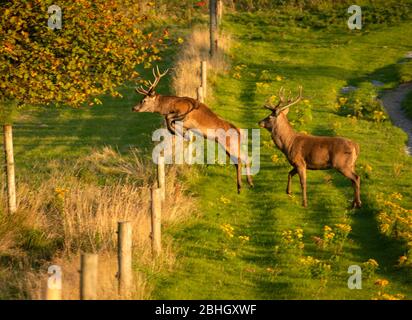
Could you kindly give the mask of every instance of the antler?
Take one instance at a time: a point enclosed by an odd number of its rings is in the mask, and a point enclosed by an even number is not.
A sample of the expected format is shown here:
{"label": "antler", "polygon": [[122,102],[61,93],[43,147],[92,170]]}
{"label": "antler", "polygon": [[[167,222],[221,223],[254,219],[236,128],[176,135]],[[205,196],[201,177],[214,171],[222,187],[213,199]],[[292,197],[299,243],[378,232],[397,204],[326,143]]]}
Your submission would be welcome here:
{"label": "antler", "polygon": [[157,86],[162,78],[169,72],[169,70],[168,68],[165,72],[161,73],[158,66],[156,66],[156,71],[154,67],[152,70],[152,72],[155,78],[154,81],[155,82],[149,81],[148,82],[150,86],[148,89],[146,89],[142,86],[136,88],[136,92],[146,96],[151,94]]}
{"label": "antler", "polygon": [[287,109],[301,101],[302,97],[303,97],[302,92],[303,94],[303,87],[299,85],[299,95],[294,99],[291,98],[291,93],[289,90],[289,95],[286,102],[284,95],[285,90],[282,86],[279,91],[279,101],[277,105],[276,106],[272,105],[265,105],[265,108],[269,110],[274,111],[280,112],[286,109]]}

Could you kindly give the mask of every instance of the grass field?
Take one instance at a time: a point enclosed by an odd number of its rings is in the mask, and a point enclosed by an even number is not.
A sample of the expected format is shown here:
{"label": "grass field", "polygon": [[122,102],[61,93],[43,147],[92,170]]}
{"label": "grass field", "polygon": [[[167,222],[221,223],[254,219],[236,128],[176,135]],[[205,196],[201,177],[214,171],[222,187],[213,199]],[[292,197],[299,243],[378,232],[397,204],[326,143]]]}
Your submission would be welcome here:
{"label": "grass field", "polygon": [[[289,166],[274,148],[268,133],[262,132],[261,172],[255,177],[256,187],[236,196],[233,168],[211,166],[200,169],[199,180],[192,181],[192,189],[199,196],[201,217],[194,219],[187,224],[168,231],[176,241],[179,254],[180,270],[175,273],[160,275],[154,298],[179,299],[371,299],[379,290],[372,279],[363,281],[363,290],[348,290],[347,284],[349,265],[360,265],[372,257],[381,265],[375,277],[389,279],[389,293],[402,293],[411,299],[412,289],[410,272],[394,267],[405,250],[404,244],[384,237],[379,233],[376,217],[377,210],[375,197],[379,193],[399,192],[403,194],[405,207],[411,207],[412,160],[402,152],[407,138],[402,131],[387,123],[379,124],[360,120],[356,121],[338,116],[335,110],[335,103],[340,88],[347,85],[356,85],[362,81],[377,80],[384,82],[386,87],[395,86],[398,79],[394,69],[396,63],[412,46],[404,30],[412,30],[412,23],[371,32],[350,34],[344,28],[325,31],[315,31],[296,28],[284,28],[271,25],[270,15],[244,15],[230,16],[225,26],[236,40],[232,53],[233,72],[219,77],[214,86],[214,100],[209,104],[216,112],[242,128],[256,128],[256,123],[268,114],[261,107],[267,97],[282,85],[292,89],[302,84],[312,107],[312,120],[298,125],[299,129],[315,134],[342,135],[358,141],[362,149],[358,167],[363,179],[363,209],[356,211],[349,210],[352,193],[351,184],[338,174],[331,172],[310,172],[308,176],[309,209],[300,208],[300,192],[296,178],[294,187],[295,196],[291,199],[286,196],[285,190]],[[308,277],[298,258],[301,253],[282,249],[282,231],[301,227],[304,232],[305,255],[329,259],[327,252],[321,251],[312,243],[311,236],[322,235],[325,224],[330,226],[342,222],[350,224],[353,229],[341,255],[332,264],[332,271],[325,286],[321,280]],[[269,88],[256,86],[262,73],[269,74]],[[225,224],[233,225],[235,237],[230,239],[220,227]],[[394,169],[401,165],[403,170],[394,180]],[[238,237],[245,234],[251,239],[244,244]],[[238,76],[236,67],[244,65]],[[371,172],[367,172],[360,167],[369,168]],[[276,80],[277,76],[283,77],[281,81]]]}
{"label": "grass field", "polygon": [[[362,148],[357,168],[362,177],[362,198],[364,206],[361,210],[351,211],[352,189],[350,183],[336,172],[308,172],[308,190],[309,208],[300,207],[300,192],[298,180],[294,180],[294,196],[290,199],[285,193],[289,166],[280,152],[275,149],[268,133],[262,131],[261,171],[255,178],[255,189],[243,189],[241,196],[236,193],[234,168],[227,166],[197,167],[198,173],[187,180],[199,206],[197,214],[183,223],[166,228],[166,236],[173,239],[173,246],[177,256],[177,264],[173,271],[163,270],[148,274],[148,281],[154,285],[152,299],[372,299],[381,289],[373,283],[379,278],[390,281],[386,291],[391,294],[402,294],[412,300],[411,269],[397,267],[397,261],[407,250],[406,243],[381,235],[376,217],[379,209],[376,197],[381,193],[388,195],[395,192],[403,194],[402,206],[412,208],[412,159],[403,153],[407,135],[388,122],[380,123],[343,117],[336,112],[336,102],[341,87],[374,80],[385,82],[384,88],[394,87],[399,80],[396,64],[412,46],[410,41],[411,23],[379,28],[370,31],[350,33],[345,27],[317,30],[277,24],[269,14],[238,14],[228,15],[223,28],[233,36],[234,42],[230,56],[233,70],[215,77],[213,83],[214,96],[208,103],[212,109],[241,128],[257,128],[257,122],[268,115],[261,107],[268,96],[273,95],[283,85],[292,90],[301,84],[309,103],[290,111],[297,129],[319,135],[341,135],[356,140]],[[41,177],[42,164],[54,160],[74,160],[89,153],[92,148],[110,146],[127,155],[131,147],[138,147],[145,158],[151,155],[151,132],[162,123],[159,116],[131,113],[131,108],[138,100],[130,86],[123,90],[124,99],[103,98],[103,105],[81,110],[59,109],[42,109],[23,112],[15,125],[15,145],[18,174],[23,175],[35,167]],[[338,255],[330,248],[318,249],[311,237],[324,235],[324,227],[342,223],[351,225],[352,231]],[[361,265],[369,259],[374,259],[380,264],[376,274],[363,281],[363,290],[349,290],[347,286],[349,265]],[[282,232],[302,228],[304,249],[290,248],[283,240]],[[331,269],[307,270],[300,259],[311,255],[329,265]],[[174,50],[165,55],[164,65],[171,65]],[[169,90],[166,80],[160,90],[166,94]],[[306,114],[301,123],[299,116],[302,112]]]}

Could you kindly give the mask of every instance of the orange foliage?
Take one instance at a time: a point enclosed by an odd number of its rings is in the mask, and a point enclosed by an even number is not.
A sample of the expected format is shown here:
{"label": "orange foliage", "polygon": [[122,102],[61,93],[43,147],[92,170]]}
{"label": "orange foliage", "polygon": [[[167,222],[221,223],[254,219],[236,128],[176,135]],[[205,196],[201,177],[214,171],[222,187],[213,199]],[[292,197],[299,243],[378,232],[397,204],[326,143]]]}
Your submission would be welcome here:
{"label": "orange foliage", "polygon": [[50,1],[36,0],[13,0],[0,5],[0,100],[15,100],[21,104],[38,104],[61,103],[77,106],[86,101],[90,97],[106,92],[116,95],[116,87],[126,80],[139,76],[135,71],[135,65],[157,61],[158,45],[162,42],[159,38],[144,32],[143,27],[144,18],[140,16],[136,1],[126,0],[67,0],[61,5],[62,13],[62,28],[54,30],[48,28],[48,6],[54,4]]}

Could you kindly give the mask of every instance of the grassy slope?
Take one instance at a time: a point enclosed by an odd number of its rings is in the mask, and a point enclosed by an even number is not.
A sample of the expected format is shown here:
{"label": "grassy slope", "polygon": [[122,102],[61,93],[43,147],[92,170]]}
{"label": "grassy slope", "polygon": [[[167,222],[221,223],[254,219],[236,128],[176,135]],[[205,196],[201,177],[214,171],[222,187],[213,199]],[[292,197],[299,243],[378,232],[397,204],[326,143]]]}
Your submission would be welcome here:
{"label": "grassy slope", "polygon": [[[260,29],[266,23],[253,16],[240,23],[232,20],[227,26],[238,38],[239,47],[234,50],[233,63],[237,64],[246,63],[248,69],[258,73],[265,69],[287,77],[286,86],[302,83],[314,106],[314,120],[301,128],[314,133],[339,134],[354,138],[362,144],[362,162],[371,164],[374,169],[369,180],[364,181],[364,195],[365,209],[350,217],[354,230],[351,240],[332,282],[328,284],[327,290],[317,295],[318,280],[306,280],[291,256],[274,254],[274,248],[279,242],[279,232],[287,228],[303,227],[307,235],[319,234],[324,224],[332,224],[342,220],[352,194],[349,184],[337,174],[333,174],[333,184],[324,184],[325,173],[309,173],[309,209],[303,210],[300,205],[298,184],[295,180],[296,199],[291,200],[284,195],[288,165],[271,163],[270,156],[277,152],[272,147],[262,146],[262,172],[255,178],[257,187],[253,190],[245,190],[241,196],[235,195],[234,170],[228,167],[211,166],[199,169],[200,174],[191,181],[193,191],[198,195],[201,215],[181,226],[167,231],[178,243],[180,268],[174,274],[164,273],[156,275],[157,287],[154,298],[326,298],[370,298],[372,292],[367,283],[363,291],[349,292],[346,288],[346,269],[349,264],[362,262],[373,256],[382,264],[381,276],[393,281],[393,291],[406,293],[411,297],[411,284],[406,282],[404,273],[396,271],[392,266],[402,252],[402,246],[379,236],[373,214],[373,194],[378,191],[401,191],[409,202],[406,206],[411,207],[411,160],[402,155],[401,149],[407,137],[401,131],[388,125],[379,126],[363,122],[353,125],[333,113],[331,106],[336,95],[333,91],[349,81],[355,82],[370,71],[380,75],[377,80],[396,81],[393,65],[405,50],[409,50],[406,29],[409,25],[363,36],[296,30],[280,30],[270,26]],[[106,145],[114,146],[126,154],[130,146],[137,146],[149,157],[152,144],[150,137],[153,129],[159,127],[160,118],[154,115],[132,114],[129,109],[138,100],[131,87],[124,88],[124,100],[105,98],[103,106],[80,110],[62,109],[43,109],[24,112],[16,123],[14,133],[18,175],[25,175],[25,168],[37,167],[39,173],[44,170],[46,161],[75,158],[88,153],[91,148]],[[256,92],[255,79],[249,79],[245,76],[238,80],[227,75],[218,77],[215,84],[216,99],[210,104],[219,114],[244,128],[256,128],[256,122],[266,115],[259,107],[266,96]],[[247,245],[236,249],[236,244],[229,245],[220,228],[224,222],[235,226],[237,234],[249,235],[252,239]],[[394,181],[392,165],[404,164],[403,174]],[[304,254],[319,255],[308,240]],[[223,195],[232,202],[226,205],[218,200]],[[223,251],[228,248],[237,255],[233,258]],[[335,121],[341,123],[341,129],[333,130]],[[267,271],[268,267],[281,272],[277,275]],[[163,92],[167,92],[167,82],[162,82]],[[263,132],[263,140],[270,141],[269,135]],[[165,57],[172,57],[175,52],[169,52]],[[383,55],[381,50],[383,46],[388,46]],[[166,59],[164,65],[170,65],[170,60]]]}
{"label": "grassy slope", "polygon": [[[255,177],[256,189],[247,189],[239,196],[235,193],[234,170],[228,167],[212,166],[201,168],[200,178],[192,182],[192,189],[199,197],[201,217],[193,219],[188,223],[169,231],[178,244],[181,267],[174,274],[159,274],[154,298],[179,299],[295,299],[318,298],[343,299],[370,299],[377,291],[371,280],[363,282],[363,290],[347,290],[347,267],[374,258],[381,264],[377,277],[387,278],[391,283],[389,293],[401,292],[412,298],[411,275],[394,267],[399,256],[403,254],[403,245],[379,235],[375,218],[375,195],[379,192],[401,192],[405,197],[404,205],[410,208],[412,204],[412,159],[406,157],[402,151],[407,137],[403,132],[389,124],[380,125],[362,121],[355,123],[336,115],[333,107],[339,87],[369,78],[384,81],[391,87],[397,79],[395,64],[411,46],[407,30],[412,30],[412,23],[360,34],[349,34],[344,27],[337,31],[314,31],[292,28],[284,29],[273,26],[266,19],[251,15],[230,17],[226,26],[237,38],[237,46],[233,51],[233,65],[247,65],[241,79],[235,79],[230,75],[219,76],[215,84],[215,100],[209,104],[217,113],[243,128],[256,128],[256,123],[268,113],[260,108],[267,95],[256,92],[256,81],[250,73],[260,74],[264,70],[269,70],[273,80],[277,74],[287,78],[282,83],[272,82],[273,89],[283,85],[293,88],[302,83],[313,106],[313,121],[305,124],[299,128],[314,134],[342,135],[359,141],[362,150],[359,165],[369,164],[373,169],[369,179],[363,178],[363,209],[355,212],[348,210],[352,194],[350,183],[334,172],[308,172],[309,209],[300,208],[300,192],[296,177],[294,188],[296,195],[290,200],[285,194],[287,174],[290,169],[285,163],[273,164],[270,156],[280,153],[262,143],[261,172]],[[354,228],[343,255],[332,267],[333,274],[325,290],[320,290],[319,280],[306,278],[293,256],[289,254],[275,254],[275,246],[279,245],[281,230],[303,227],[305,234],[305,255],[322,256],[312,243],[311,236],[322,234],[322,227],[346,221]],[[226,223],[233,225],[237,235],[250,235],[250,242],[242,246],[226,238],[219,226]],[[404,164],[402,173],[394,179],[394,165]],[[262,131],[262,141],[270,141],[269,134]],[[222,195],[231,201],[227,205],[219,200]],[[333,183],[325,184],[325,178],[330,173]]]}

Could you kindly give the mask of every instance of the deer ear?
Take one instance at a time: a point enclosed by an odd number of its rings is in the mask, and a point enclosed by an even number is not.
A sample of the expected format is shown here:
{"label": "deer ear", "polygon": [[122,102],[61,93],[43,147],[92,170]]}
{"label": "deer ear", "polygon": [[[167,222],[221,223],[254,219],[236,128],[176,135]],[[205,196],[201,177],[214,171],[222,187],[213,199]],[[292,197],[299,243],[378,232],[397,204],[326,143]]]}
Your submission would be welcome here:
{"label": "deer ear", "polygon": [[149,95],[151,97],[157,96],[156,95],[156,94],[154,90],[150,92]]}

